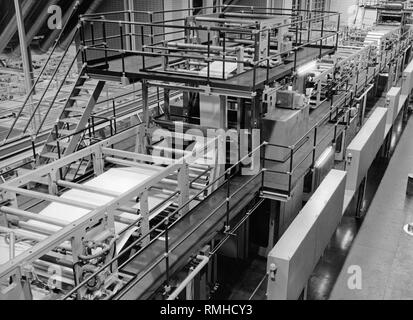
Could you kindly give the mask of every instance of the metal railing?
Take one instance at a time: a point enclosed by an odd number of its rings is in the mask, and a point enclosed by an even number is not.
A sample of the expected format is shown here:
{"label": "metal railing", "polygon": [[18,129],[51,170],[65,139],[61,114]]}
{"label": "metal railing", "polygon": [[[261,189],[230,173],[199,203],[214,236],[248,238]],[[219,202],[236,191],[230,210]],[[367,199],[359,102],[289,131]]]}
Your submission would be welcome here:
{"label": "metal railing", "polygon": [[[165,217],[145,234],[142,235],[136,240],[111,259],[95,272],[68,292],[62,299],[68,299],[91,280],[120,259],[129,253],[131,249],[141,244],[146,238],[150,239],[149,243],[130,256],[117,267],[119,271],[127,265],[148,248],[156,241],[160,239],[161,237],[165,239],[165,247],[164,254],[159,257],[145,272],[134,277],[133,282],[138,282],[154,268],[164,261],[166,269],[165,278],[168,283],[171,275],[169,255],[175,250],[221,209],[225,206],[226,208],[225,218],[226,222],[226,233],[231,233],[229,224],[231,207],[230,206],[230,201],[244,189],[249,184],[259,177],[263,178],[265,170],[262,168],[239,188],[231,193],[230,183],[236,175],[232,172],[247,159],[255,155],[255,153],[260,152],[267,143],[264,142],[228,169],[216,179],[212,181],[204,188],[198,192],[190,199]],[[193,210],[187,211],[186,208],[197,198],[201,196],[214,185],[221,182],[219,189],[225,186],[227,196],[225,200],[221,203],[206,217],[196,224],[194,228],[177,242],[172,244],[169,243],[169,231],[180,222],[191,214]],[[164,228],[156,237],[150,238],[154,231],[158,230]],[[170,223],[171,217],[180,216],[172,223]],[[136,225],[130,225],[127,229],[128,230]],[[131,285],[131,281],[124,286]],[[213,192],[207,199],[212,196]],[[224,183],[221,179],[225,179]],[[181,214],[182,210],[185,213]]]}
{"label": "metal railing", "polygon": [[[45,63],[33,85],[31,89],[27,94],[22,106],[16,116],[3,141],[0,145],[5,143],[10,142],[10,137],[14,130],[22,115],[25,111],[29,105],[33,105],[30,100],[34,99],[34,95],[36,88],[47,69],[49,63],[52,59],[52,57],[58,47],[61,40],[62,39],[69,24],[70,18],[74,16],[77,12],[79,8],[79,2],[76,2],[72,9],[72,10],[61,31]],[[21,133],[20,138],[26,135],[27,130],[30,125],[44,98],[47,92],[51,85],[52,81],[57,75],[58,71],[62,64],[71,45],[77,34],[76,32],[68,46],[65,50],[46,87],[43,91],[40,101],[38,101],[34,110],[29,110],[30,118]],[[35,134],[38,134],[44,121],[42,123],[37,129]],[[68,71],[61,83],[63,84],[69,73]],[[12,141],[16,141],[16,138],[13,138]],[[62,85],[61,86],[58,92],[60,92]]]}
{"label": "metal railing", "polygon": [[[188,73],[188,77],[195,77],[206,78],[209,84],[213,79],[226,80],[226,65],[231,62],[244,67],[246,71],[252,70],[250,83],[255,87],[257,83],[258,71],[261,67],[266,69],[265,82],[269,82],[271,77],[270,72],[272,68],[271,61],[294,52],[294,69],[297,65],[297,54],[300,49],[312,45],[319,46],[321,55],[325,40],[336,38],[336,43],[331,47],[337,47],[340,19],[338,13],[324,11],[322,17],[317,17],[305,19],[301,16],[297,21],[289,23],[282,23],[269,29],[262,30],[259,23],[247,23],[241,21],[239,27],[231,27],[188,25],[176,25],[177,21],[185,21],[185,19],[178,19],[163,21],[154,21],[154,16],[162,12],[123,11],[105,14],[86,15],[81,17],[81,26],[85,51],[83,56],[84,62],[93,64],[93,59],[89,62],[87,52],[95,52],[104,54],[104,61],[107,66],[112,59],[121,59],[120,72],[125,76],[128,72],[125,61],[128,56],[138,56],[141,61],[141,71],[148,72],[152,71],[161,72],[148,65],[148,59],[154,58],[177,59],[178,63],[185,63],[185,59],[191,59],[195,63],[206,66],[206,74],[202,76],[198,73]],[[181,33],[186,35],[192,32],[205,32],[207,39],[206,44],[192,49],[188,53],[188,48],[177,48],[167,47],[169,41],[165,41],[166,32],[155,33],[155,29],[174,30],[173,33]],[[268,52],[261,58],[256,54],[245,61],[237,58],[233,48],[225,43],[235,36],[241,41],[249,41],[253,46],[258,47],[260,41],[260,37],[264,32],[268,34]],[[295,37],[291,48],[284,51],[280,49],[273,54],[270,49],[273,40],[272,34],[280,28],[289,28],[295,32]],[[243,10],[243,14],[253,13],[269,18],[273,15],[286,15],[297,14],[296,11],[286,14],[281,13],[289,10],[253,7],[233,6],[237,9]],[[211,45],[213,32],[219,32],[222,39],[222,46],[218,49]],[[222,63],[222,75],[211,75],[211,65],[214,61]],[[325,22],[332,18],[337,18],[337,24],[334,29],[325,29]],[[119,26],[118,34],[108,36],[106,30],[108,25]],[[146,15],[148,22],[137,22],[130,16],[135,14]],[[124,14],[129,17],[124,20],[110,19],[111,14]],[[141,46],[140,50],[130,48],[138,39]],[[85,29],[90,31],[91,39],[85,39]],[[99,28],[102,37],[94,37]],[[307,40],[303,39],[301,34],[307,31]],[[115,44],[110,46],[111,40],[117,40]],[[169,12],[178,12],[184,10],[172,10]],[[157,43],[153,42],[158,38],[162,39]],[[316,25],[315,29],[311,27],[312,23]],[[162,11],[163,14],[170,11]],[[315,37],[310,36],[314,33]],[[174,41],[182,40],[183,38]]]}

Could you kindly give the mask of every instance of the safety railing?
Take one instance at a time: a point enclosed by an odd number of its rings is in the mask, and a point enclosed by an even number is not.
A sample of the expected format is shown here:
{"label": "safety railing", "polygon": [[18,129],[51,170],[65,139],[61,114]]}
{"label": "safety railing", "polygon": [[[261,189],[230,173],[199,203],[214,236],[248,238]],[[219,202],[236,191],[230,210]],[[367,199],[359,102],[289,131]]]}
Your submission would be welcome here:
{"label": "safety railing", "polygon": [[[76,16],[79,6],[79,2],[76,2],[72,9],[68,19],[66,21],[44,65],[34,83],[31,89],[27,94],[22,106],[17,114],[4,139],[0,144],[1,145],[24,137],[27,133],[27,131],[38,111],[43,100],[53,81],[58,74],[59,70],[63,63],[73,41],[77,35],[77,31],[65,50],[46,87],[43,92],[39,102],[32,102],[35,98],[35,91],[40,81],[47,70],[54,54],[59,46],[60,42],[64,35],[69,24],[70,18]],[[18,130],[19,134],[18,138],[10,138],[17,127],[15,126],[21,122],[23,122],[23,130]],[[36,127],[32,128],[36,135],[38,134],[44,121]],[[68,71],[61,82],[59,93],[70,71]],[[21,119],[21,118],[24,113],[30,114],[29,120]],[[35,107],[28,110],[29,107],[35,105]]]}
{"label": "safety railing", "polygon": [[[32,135],[37,137],[42,130],[45,123],[48,119],[51,110],[56,107],[55,103],[61,93],[64,86],[73,68],[76,67],[75,63],[79,54],[81,53],[81,49],[78,49],[67,71],[60,80],[60,84],[58,90],[54,92],[52,100],[46,100],[46,96],[53,81],[49,81],[39,100],[33,103],[28,103],[29,97],[16,116],[11,127],[10,127],[3,144],[12,142]],[[53,73],[52,78],[53,79],[57,76],[59,69],[62,65],[64,57],[69,49],[69,46]],[[15,129],[17,124],[21,124],[23,129],[19,130],[19,135],[13,138],[9,138]],[[27,112],[26,109],[29,105],[33,105],[35,107],[30,110],[28,119],[21,119],[24,112]],[[29,131],[31,125],[32,125],[35,118],[40,112],[40,122],[37,126]],[[66,94],[66,98],[68,98],[70,94]],[[46,110],[41,108],[46,106]]]}
{"label": "safety railing", "polygon": [[[284,162],[277,161],[270,158],[264,157],[266,174],[274,174],[287,177],[288,181],[285,185],[286,189],[280,189],[274,190],[278,193],[284,194],[285,196],[290,197],[295,186],[295,182],[299,180],[304,176],[312,169],[313,169],[317,159],[317,152],[324,149],[322,143],[332,136],[331,140],[327,143],[335,144],[340,133],[339,126],[344,126],[343,131],[347,130],[350,124],[351,119],[358,116],[356,112],[350,118],[350,106],[349,104],[352,100],[353,93],[351,91],[335,103],[337,105],[330,107],[329,113],[327,113],[300,138],[291,146],[286,146],[268,143],[265,150],[275,148],[285,150],[290,154]],[[269,169],[270,163],[277,163],[281,168],[283,164],[288,164],[288,170],[275,170]],[[324,130],[323,135],[320,137],[320,128],[328,122],[331,123],[331,128]],[[306,147],[310,151],[304,151]],[[310,147],[308,144],[309,140],[311,143]]]}
{"label": "safety railing", "polygon": [[[79,147],[84,140],[88,140],[90,145],[96,143],[141,124],[142,120],[140,114],[143,110],[142,104],[121,110],[122,106],[126,107],[128,105],[132,103],[136,104],[136,101],[134,101],[139,94],[142,101],[142,90],[141,88],[134,91],[125,93],[99,102],[99,104],[108,104],[108,107],[103,109],[96,113],[92,114],[88,120],[88,125],[83,129],[68,134],[60,135],[56,125],[54,128],[57,137],[56,142],[58,151],[63,141],[77,136],[82,136],[76,149],[80,151]],[[157,113],[160,117],[163,113],[161,93],[157,87],[157,90],[150,95],[148,101],[149,105],[157,109]],[[123,126],[122,130],[117,130],[121,122],[125,122],[127,117],[131,117],[135,115],[139,118],[139,123],[130,126],[130,125]],[[96,134],[97,131],[104,131],[109,129],[108,136],[98,138]],[[117,100],[130,96],[134,99],[117,104]],[[174,97],[180,94],[176,92],[171,92],[170,97]],[[61,159],[62,155],[58,152],[58,159]]]}
{"label": "safety railing", "polygon": [[[331,48],[337,47],[340,20],[338,13],[324,11],[322,18],[318,17],[305,19],[301,15],[298,21],[287,23],[280,23],[265,29],[261,29],[260,24],[250,20],[229,16],[228,21],[239,25],[231,28],[223,26],[178,25],[186,19],[161,20],[157,21],[153,18],[161,12],[164,16],[168,11],[156,12],[124,11],[126,12],[115,12],[102,15],[86,15],[81,18],[82,40],[85,50],[83,56],[84,62],[94,65],[93,59],[87,59],[90,53],[105,55],[100,60],[107,66],[113,58],[120,59],[121,64],[118,71],[124,75],[133,71],[125,69],[128,56],[138,56],[141,66],[137,71],[165,73],[157,64],[150,63],[153,59],[162,58],[168,61],[168,67],[172,73],[174,68],[183,65],[195,65],[199,68],[206,67],[202,73],[188,69],[182,72],[190,77],[207,79],[208,83],[215,80],[225,80],[229,77],[227,67],[230,63],[235,64],[246,72],[251,71],[250,83],[254,88],[259,80],[261,84],[263,76],[261,70],[266,70],[264,77],[265,84],[271,80],[271,70],[274,66],[273,62],[283,56],[294,52],[294,68],[297,67],[297,55],[300,49],[310,46],[315,46],[320,48],[319,56],[323,55],[324,41],[334,38],[336,42]],[[231,12],[231,14],[246,15],[246,18],[256,15],[261,18],[270,18],[274,16],[289,16],[299,13],[286,10],[266,8],[234,6],[235,9],[242,10],[242,14],[238,12]],[[247,59],[239,59],[235,49],[227,44],[231,41],[240,41],[258,49],[261,39],[265,35],[268,42],[266,48],[267,52],[262,55],[256,54],[247,48]],[[270,49],[276,40],[274,34],[281,28],[293,30],[294,35],[291,48],[284,49],[280,48],[275,52]],[[205,45],[189,46],[179,42],[192,33],[203,33],[206,40]],[[166,29],[174,33],[182,33],[185,37],[168,42],[166,38]],[[218,47],[211,44],[214,32],[219,32],[223,43]],[[326,29],[326,22],[332,19],[337,19],[337,25],[332,29]],[[221,72],[212,71],[210,65],[215,62],[220,63]],[[111,19],[111,14],[119,16],[121,13],[127,16],[123,21],[118,19]],[[220,18],[195,17],[201,21],[215,21]],[[146,16],[145,22],[137,22],[137,14]],[[108,35],[109,24],[113,34]],[[140,46],[140,50],[134,48],[134,43]],[[171,10],[171,12],[178,12],[183,10]],[[119,32],[113,32],[117,27]],[[301,36],[306,31],[306,37]],[[87,32],[90,38],[85,38]]]}

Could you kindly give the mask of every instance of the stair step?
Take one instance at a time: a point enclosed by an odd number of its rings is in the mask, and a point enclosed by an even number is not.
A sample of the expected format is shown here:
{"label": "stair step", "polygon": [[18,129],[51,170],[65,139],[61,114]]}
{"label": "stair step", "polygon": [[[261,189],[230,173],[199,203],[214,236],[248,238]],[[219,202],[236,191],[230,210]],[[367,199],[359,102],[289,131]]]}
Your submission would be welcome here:
{"label": "stair step", "polygon": [[57,153],[49,152],[47,153],[41,154],[40,156],[44,158],[55,160],[58,160],[59,158]]}
{"label": "stair step", "polygon": [[[64,141],[59,141],[59,144],[60,148],[65,148],[65,150],[68,146],[70,142]],[[52,142],[47,142],[47,145],[53,147],[57,147],[57,141],[50,141]]]}
{"label": "stair step", "polygon": [[83,165],[79,167],[78,174],[83,175],[85,174],[88,167],[88,164],[84,165]]}
{"label": "stair step", "polygon": [[59,131],[59,135],[62,136],[67,136],[72,134],[76,131],[74,130],[60,129]]}
{"label": "stair step", "polygon": [[66,105],[67,101],[55,101],[54,104],[61,105]]}
{"label": "stair step", "polygon": [[[80,163],[80,161],[75,162],[77,163],[72,163],[70,168],[78,168]],[[87,167],[88,165],[88,161],[84,160],[81,164],[80,167]]]}
{"label": "stair step", "polygon": [[70,112],[75,112],[81,114],[83,114],[85,110],[84,108],[76,107],[69,107],[71,108],[66,108],[65,111]]}
{"label": "stair step", "polygon": [[[40,103],[40,106],[46,107],[50,107],[50,101],[44,101]],[[35,107],[37,104],[36,102]]]}
{"label": "stair step", "polygon": [[62,123],[76,124],[76,125],[80,122],[80,118],[78,117],[74,117],[72,118],[63,118],[59,120]]}
{"label": "stair step", "polygon": [[82,84],[84,85],[76,86],[76,89],[83,90],[94,90],[96,88],[96,84]]}
{"label": "stair step", "polygon": [[82,96],[74,96],[70,97],[71,100],[83,102],[88,102],[90,99],[90,97]]}

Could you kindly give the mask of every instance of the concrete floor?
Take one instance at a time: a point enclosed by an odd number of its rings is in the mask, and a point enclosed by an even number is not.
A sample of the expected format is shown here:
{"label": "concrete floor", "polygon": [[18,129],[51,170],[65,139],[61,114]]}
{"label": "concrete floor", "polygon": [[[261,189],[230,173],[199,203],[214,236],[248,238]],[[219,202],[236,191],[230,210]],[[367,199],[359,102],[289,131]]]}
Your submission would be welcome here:
{"label": "concrete floor", "polygon": [[[413,172],[413,143],[411,139],[413,132],[413,119],[410,119],[398,145],[371,205],[366,215],[365,220],[354,242],[329,299],[413,299],[413,280],[411,276],[413,269],[413,238],[402,231],[404,224],[413,222],[413,199],[406,194],[407,175]],[[361,289],[351,290],[347,284],[349,277],[348,268],[353,265],[360,266],[362,273]]]}
{"label": "concrete floor", "polygon": [[[309,280],[307,291],[307,300],[325,300],[329,299],[334,286],[345,262],[348,254],[363,222],[363,219],[356,219],[353,212],[347,212],[343,218],[318,264]],[[243,261],[227,258],[222,262],[222,266],[229,270],[224,271],[226,276],[225,283],[218,293],[217,299],[242,300],[265,300],[267,281],[266,279],[260,284],[266,272],[266,259],[258,256],[252,256],[249,261]],[[371,202],[383,176],[387,167],[387,162],[382,159],[377,159],[373,164],[370,171],[371,173],[366,189],[365,206],[368,207]],[[235,264],[238,268],[234,268]]]}

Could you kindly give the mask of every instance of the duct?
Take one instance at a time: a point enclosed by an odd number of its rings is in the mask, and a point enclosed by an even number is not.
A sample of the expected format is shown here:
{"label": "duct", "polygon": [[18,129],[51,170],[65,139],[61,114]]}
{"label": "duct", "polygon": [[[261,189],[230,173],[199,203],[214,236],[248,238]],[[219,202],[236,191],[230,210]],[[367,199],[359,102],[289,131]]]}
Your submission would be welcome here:
{"label": "duct", "polygon": [[[0,37],[0,52],[4,52],[3,51],[9,43],[17,31],[16,15],[14,14],[12,19],[10,21],[7,26],[1,34]],[[28,0],[23,3],[22,7],[22,11],[23,17],[26,17],[28,14],[32,9],[36,3],[36,0]]]}

